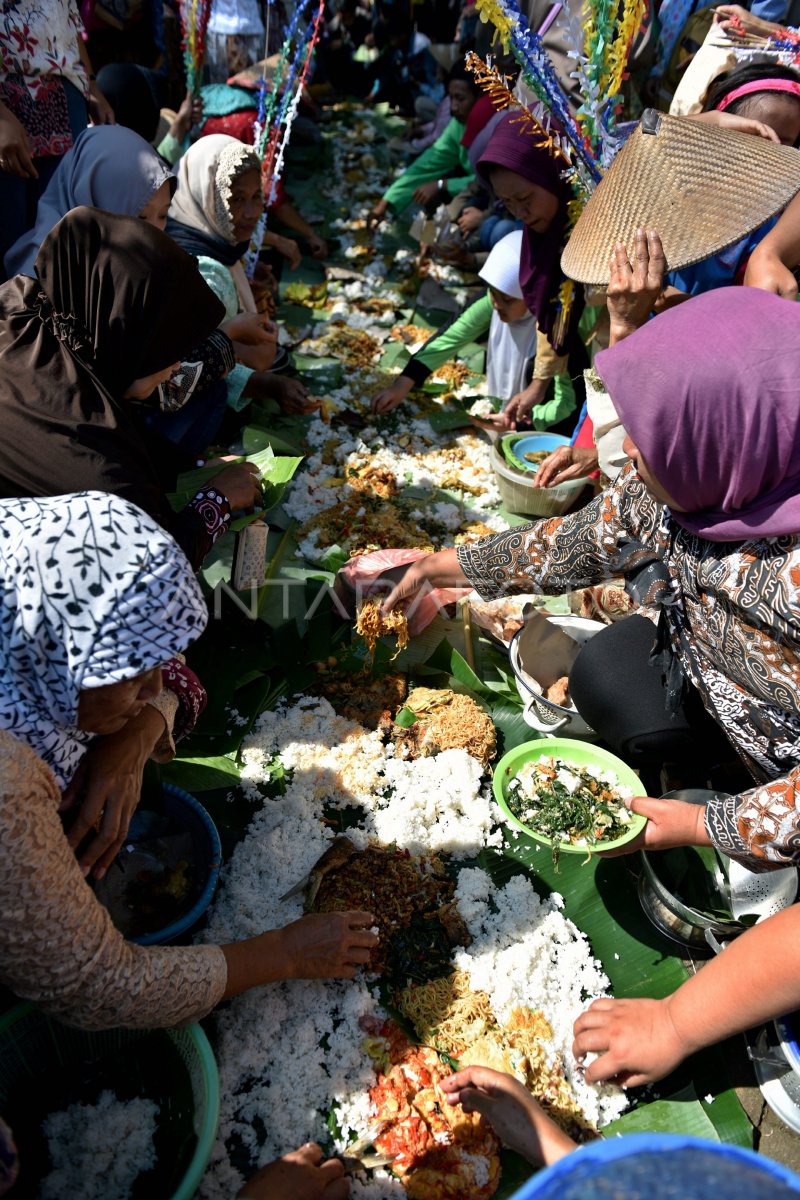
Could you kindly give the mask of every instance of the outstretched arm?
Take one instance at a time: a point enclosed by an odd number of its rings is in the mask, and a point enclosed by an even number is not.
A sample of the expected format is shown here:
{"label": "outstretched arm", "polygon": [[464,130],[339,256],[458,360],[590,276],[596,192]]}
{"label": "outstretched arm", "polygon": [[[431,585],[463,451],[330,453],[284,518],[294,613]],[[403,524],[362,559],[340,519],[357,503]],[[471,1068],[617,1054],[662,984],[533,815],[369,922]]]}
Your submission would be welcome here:
{"label": "outstretched arm", "polygon": [[693,1052],[800,1006],[800,909],[793,905],[747,931],[670,996],[661,1000],[639,999],[598,999],[575,1022],[573,1052],[577,1059],[594,1052],[598,1058],[586,1069],[585,1078],[591,1082],[615,1078],[634,1087],[662,1078]]}
{"label": "outstretched arm", "polygon": [[787,207],[776,224],[754,250],[747,265],[744,281],[745,285],[756,287],[775,293],[789,300],[797,299],[798,285],[792,270],[800,264],[800,194],[798,194]]}
{"label": "outstretched arm", "polygon": [[548,1116],[523,1084],[510,1075],[480,1066],[471,1066],[442,1081],[441,1086],[451,1105],[460,1104],[466,1112],[478,1112],[505,1144],[519,1153],[535,1166],[550,1165],[574,1149],[575,1143]]}

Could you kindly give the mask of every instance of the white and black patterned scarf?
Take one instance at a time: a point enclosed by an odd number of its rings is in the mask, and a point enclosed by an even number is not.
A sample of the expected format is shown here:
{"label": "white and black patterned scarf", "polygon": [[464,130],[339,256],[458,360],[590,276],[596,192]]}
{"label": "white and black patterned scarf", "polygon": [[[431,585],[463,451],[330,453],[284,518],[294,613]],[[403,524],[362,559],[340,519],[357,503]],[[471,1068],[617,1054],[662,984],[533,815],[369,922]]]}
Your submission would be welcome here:
{"label": "white and black patterned scarf", "polygon": [[33,749],[51,767],[61,788],[69,782],[92,736],[75,728],[80,691],[133,678],[179,654],[200,635],[207,621],[207,609],[191,568],[178,544],[141,510],[120,498],[97,491],[38,500],[17,499],[0,502],[0,725]]}

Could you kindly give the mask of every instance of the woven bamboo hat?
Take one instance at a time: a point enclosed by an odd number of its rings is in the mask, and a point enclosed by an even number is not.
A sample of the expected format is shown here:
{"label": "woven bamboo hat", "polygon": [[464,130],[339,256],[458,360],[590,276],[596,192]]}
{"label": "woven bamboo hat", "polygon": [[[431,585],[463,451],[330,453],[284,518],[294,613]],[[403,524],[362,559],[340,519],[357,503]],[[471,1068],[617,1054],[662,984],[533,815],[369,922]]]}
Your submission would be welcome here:
{"label": "woven bamboo hat", "polygon": [[717,253],[746,236],[787,205],[800,188],[800,151],[752,135],[729,131],[691,119],[672,117],[649,108],[589,199],[567,242],[560,264],[566,276],[581,283],[604,285],[610,281],[609,262],[614,245],[623,241],[632,255],[634,232],[639,227],[658,230],[670,270],[679,270]]}

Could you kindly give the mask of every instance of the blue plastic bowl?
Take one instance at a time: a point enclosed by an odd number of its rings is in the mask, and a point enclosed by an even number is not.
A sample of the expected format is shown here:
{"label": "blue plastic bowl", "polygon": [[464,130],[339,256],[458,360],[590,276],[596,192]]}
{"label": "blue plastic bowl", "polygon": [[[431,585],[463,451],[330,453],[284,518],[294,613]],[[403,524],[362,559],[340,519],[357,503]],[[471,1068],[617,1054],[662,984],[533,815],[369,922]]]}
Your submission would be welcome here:
{"label": "blue plastic bowl", "polygon": [[190,908],[170,924],[143,934],[129,936],[129,941],[142,946],[160,945],[173,942],[189,931],[197,922],[209,906],[218,882],[222,856],[220,839],[216,826],[208,813],[195,797],[182,789],[168,783],[163,785],[163,817],[141,809],[134,814],[126,844],[133,844],[151,834],[153,823],[166,817],[172,828],[188,832],[192,840],[191,864],[200,888]]}
{"label": "blue plastic bowl", "polygon": [[502,439],[503,451],[506,461],[519,470],[535,472],[540,464],[533,462],[526,462],[523,456],[527,453],[536,453],[545,451],[549,453],[562,446],[568,446],[570,442],[569,438],[560,435],[534,432],[527,434],[513,434],[505,435]]}

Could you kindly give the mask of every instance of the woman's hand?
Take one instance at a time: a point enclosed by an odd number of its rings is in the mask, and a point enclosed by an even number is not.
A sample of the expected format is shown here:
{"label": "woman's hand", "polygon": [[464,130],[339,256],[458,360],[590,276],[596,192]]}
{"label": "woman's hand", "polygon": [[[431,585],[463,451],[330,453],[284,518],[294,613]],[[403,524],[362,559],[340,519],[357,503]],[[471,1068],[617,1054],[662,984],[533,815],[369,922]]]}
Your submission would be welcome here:
{"label": "woman's hand", "polygon": [[288,415],[304,415],[309,414],[317,410],[319,406],[317,402],[310,397],[305,387],[299,380],[280,376],[276,376],[275,390],[272,395],[278,402],[283,412]]}
{"label": "woman's hand", "polygon": [[425,207],[432,203],[437,197],[441,191],[438,182],[432,181],[418,186],[413,193],[413,198],[420,206]]}
{"label": "woman's hand", "polygon": [[765,123],[725,111],[712,110],[708,112],[689,114],[688,119],[701,121],[730,131],[742,133],[764,138],[780,145],[780,139],[774,129]]}
{"label": "woman's hand", "polygon": [[140,713],[131,719],[117,733],[101,736],[91,743],[64,795],[64,807],[79,805],[78,814],[67,835],[69,845],[76,849],[93,828],[97,834],[80,856],[79,863],[85,876],[92,871],[97,879],[102,879],[126,839],[132,816],[140,800],[144,766],[164,733],[165,723],[163,716],[153,706],[145,705]]}
{"label": "woman's hand", "polygon": [[523,1156],[533,1165],[550,1165],[574,1149],[575,1144],[545,1113],[524,1085],[511,1076],[481,1066],[472,1066],[443,1080],[440,1086],[451,1105],[460,1104],[466,1113],[478,1112],[491,1127],[504,1144]]}
{"label": "woman's hand", "polygon": [[520,423],[527,423],[530,419],[532,409],[544,401],[550,381],[549,379],[533,379],[527,388],[513,396],[504,406],[499,416],[498,424],[507,429],[516,429]]}
{"label": "woman's hand", "polygon": [[237,1195],[244,1200],[338,1200],[343,1200],[350,1195],[350,1182],[344,1176],[344,1166],[339,1159],[323,1160],[322,1149],[315,1143],[307,1143],[298,1150],[287,1154],[268,1164],[254,1175]]}
{"label": "woman's hand", "polygon": [[401,374],[391,385],[375,394],[371,401],[371,412],[377,414],[383,414],[391,411],[404,401],[413,387],[413,380]]}
{"label": "woman's hand", "polygon": [[282,978],[307,979],[353,978],[359,968],[369,964],[371,952],[378,943],[379,937],[371,928],[376,921],[372,914],[357,911],[344,913],[337,912],[310,914],[292,923],[279,931],[284,970]]}
{"label": "woman's hand", "polygon": [[714,11],[714,24],[718,24],[727,32],[732,31],[736,33],[736,24],[741,23],[747,32],[767,37],[781,26],[772,22],[766,21],[754,15],[747,9],[739,5],[732,4],[718,6]]}
{"label": "woman's hand", "polygon": [[276,342],[278,334],[278,326],[264,314],[247,312],[238,314],[222,324],[222,329],[232,341],[252,346]]}
{"label": "woman's hand", "polygon": [[466,270],[475,270],[477,263],[476,256],[463,245],[455,243],[444,245],[434,243],[428,249],[431,258],[458,266]]}
{"label": "woman's hand", "polygon": [[588,1052],[599,1056],[584,1072],[586,1081],[592,1083],[613,1079],[625,1086],[639,1086],[661,1079],[677,1067],[681,1061],[696,1049],[676,1028],[670,1012],[672,996],[661,1000],[645,999],[598,999],[574,1023],[573,1055],[580,1061]]}
{"label": "woman's hand", "polygon": [[280,235],[273,235],[274,240],[273,242],[274,248],[288,261],[291,271],[298,268],[302,260],[302,256],[298,243],[293,239],[284,237]]}
{"label": "woman's hand", "polygon": [[792,271],[788,268],[777,254],[766,248],[761,244],[753,251],[747,264],[744,279],[745,286],[752,286],[773,293],[791,301],[796,301],[798,294],[798,282]]}
{"label": "woman's hand", "polygon": [[382,223],[386,216],[389,207],[388,203],[385,199],[381,199],[373,208],[369,213],[367,217],[367,229],[371,230],[375,229]]}
{"label": "woman's hand", "polygon": [[95,126],[115,124],[116,120],[113,108],[93,80],[90,84],[90,93],[88,99],[88,112],[91,124]]}
{"label": "woman's hand", "polygon": [[314,232],[311,232],[306,235],[306,241],[309,252],[314,259],[323,260],[328,257],[329,249],[326,241]]}
{"label": "woman's hand", "polygon": [[308,414],[318,409],[318,402],[310,398],[306,388],[299,380],[268,372],[256,372],[249,378],[242,394],[257,400],[275,399],[283,412],[290,415]]}
{"label": "woman's hand", "polygon": [[670,285],[662,289],[661,293],[653,306],[654,313],[658,315],[673,307],[685,302],[691,298],[689,293],[684,292]]}
{"label": "woman's hand", "polygon": [[255,267],[253,277],[253,282],[263,287],[273,288],[277,288],[278,285],[271,267],[268,263],[258,261]]}
{"label": "woman's hand", "polygon": [[269,371],[273,364],[277,353],[278,326],[263,313],[241,313],[223,324],[223,328],[234,344],[234,353],[238,361],[255,371]]}
{"label": "woman's hand", "polygon": [[589,447],[561,446],[551,453],[540,465],[534,476],[533,482],[536,487],[552,487],[561,483],[587,476],[599,468],[599,460],[596,448]]}
{"label": "woman's hand", "polygon": [[261,499],[260,475],[257,466],[250,462],[239,462],[226,467],[209,481],[209,486],[213,487],[226,497],[233,511],[251,509],[257,506]]}
{"label": "woman's hand", "polygon": [[257,372],[268,372],[274,364],[277,353],[277,341],[271,341],[256,345],[242,343],[237,341],[233,341],[234,352],[237,362]]}
{"label": "woman's hand", "polygon": [[[401,603],[413,602],[419,594],[438,588],[471,587],[459,563],[455,549],[449,549],[433,554],[426,555],[409,564],[392,588],[382,606],[382,612],[388,613]],[[376,592],[381,590],[381,576],[376,579],[372,590]]]}
{"label": "woman's hand", "polygon": [[638,836],[616,850],[598,852],[601,856],[612,857],[632,853],[639,850],[664,850],[684,846],[710,845],[711,841],[705,829],[705,805],[695,805],[675,799],[660,799],[641,796],[625,799],[624,803],[631,812],[647,817],[647,824]]}
{"label": "woman's hand", "polygon": [[465,238],[471,233],[479,228],[484,218],[484,214],[482,210],[473,206],[465,206],[456,222],[463,237]]}
{"label": "woman's hand", "polygon": [[625,245],[619,242],[615,247],[610,260],[610,280],[608,288],[607,303],[610,319],[610,342],[612,346],[645,324],[663,287],[663,279],[667,266],[660,237],[656,231],[638,228],[634,238],[634,264],[630,263]]}
{"label": "woman's hand", "polygon": [[170,133],[179,143],[184,141],[193,126],[200,128],[204,119],[204,108],[201,96],[195,96],[188,89],[174,120],[170,128]]}
{"label": "woman's hand", "polygon": [[25,179],[38,179],[39,175],[34,162],[26,131],[15,115],[4,105],[0,103],[0,169],[5,173]]}
{"label": "woman's hand", "polygon": [[269,930],[250,938],[221,945],[226,960],[227,976],[224,997],[229,998],[253,987],[272,982],[294,979],[352,979],[360,967],[368,965],[371,953],[378,941],[378,935],[371,930],[375,920],[371,913],[357,912],[310,914],[280,929]]}

